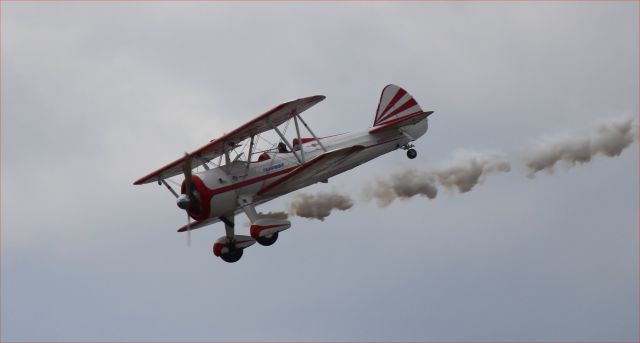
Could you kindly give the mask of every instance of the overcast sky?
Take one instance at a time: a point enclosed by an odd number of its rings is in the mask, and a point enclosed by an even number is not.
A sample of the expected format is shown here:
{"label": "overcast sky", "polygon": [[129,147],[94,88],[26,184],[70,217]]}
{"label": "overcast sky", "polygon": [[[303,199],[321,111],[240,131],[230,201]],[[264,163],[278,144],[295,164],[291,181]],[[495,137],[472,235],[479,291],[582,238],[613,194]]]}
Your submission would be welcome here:
{"label": "overcast sky", "polygon": [[[527,178],[518,157],[542,137],[589,130],[595,120],[638,116],[638,4],[634,2],[348,2],[188,2],[1,2],[2,102],[2,341],[358,340],[483,341],[638,341],[638,155],[637,142],[616,158],[597,157],[587,164]],[[402,151],[391,153],[304,192],[337,190],[351,194],[358,203],[349,211],[335,213],[322,222],[296,218],[273,247],[249,247],[240,262],[228,265],[212,255],[211,243],[225,232],[220,224],[193,232],[191,248],[176,230],[186,221],[170,193],[156,185],[133,186],[131,182],[284,101],[321,93],[328,98],[304,114],[308,122],[321,136],[364,128],[372,123],[381,89],[391,82],[406,88],[431,115],[429,132],[416,142],[419,158],[409,161]],[[383,207],[359,200],[363,184],[408,167],[422,169],[445,164],[460,150],[503,152],[513,158],[513,171],[490,177],[465,195],[442,190],[436,199],[417,198]],[[262,212],[284,210],[293,197],[285,196],[261,207]]]}

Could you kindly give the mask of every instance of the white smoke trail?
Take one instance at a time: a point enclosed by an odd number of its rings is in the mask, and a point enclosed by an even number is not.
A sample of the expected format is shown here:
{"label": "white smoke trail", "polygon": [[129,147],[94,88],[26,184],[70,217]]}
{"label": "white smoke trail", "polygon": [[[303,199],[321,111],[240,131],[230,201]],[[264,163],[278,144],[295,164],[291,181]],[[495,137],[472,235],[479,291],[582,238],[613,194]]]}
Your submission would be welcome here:
{"label": "white smoke trail", "polygon": [[596,155],[604,155],[610,157],[617,156],[635,140],[636,136],[634,120],[630,118],[624,119],[609,119],[596,124],[588,135],[576,133],[542,140],[537,147],[528,152],[525,157],[525,164],[529,170],[528,177],[534,177],[537,172],[544,170],[553,172],[555,165],[561,161],[570,167],[589,162]]}
{"label": "white smoke trail", "polygon": [[330,215],[333,210],[340,210],[342,211],[350,209],[354,203],[350,196],[334,192],[321,192],[314,194],[298,193],[294,195],[294,200],[289,206],[289,213],[292,215],[306,218],[317,219],[323,221],[326,217]]}
{"label": "white smoke trail", "polygon": [[392,175],[387,179],[377,179],[375,184],[370,184],[365,186],[364,193],[365,198],[370,199],[376,199],[380,207],[385,207],[392,203],[396,198],[407,199],[417,195],[424,196],[430,199],[434,199],[439,191],[435,185],[435,178],[431,173],[424,171],[420,171],[413,169],[409,169]]}
{"label": "white smoke trail", "polygon": [[[457,151],[451,162],[441,167],[424,170],[409,169],[395,173],[386,178],[377,178],[376,182],[365,185],[363,193],[366,200],[376,200],[380,207],[385,207],[398,199],[409,199],[419,195],[431,199],[437,198],[438,190],[437,185],[463,193],[470,192],[477,185],[483,183],[490,174],[511,172],[511,164],[506,154],[496,152],[485,152]],[[576,134],[544,140],[535,148],[524,156],[525,164],[529,171],[529,177],[542,170],[553,171],[554,166],[561,161],[570,166],[587,163],[596,155],[600,154],[610,157],[617,156],[637,138],[634,119],[608,119],[597,124],[589,134]],[[289,214],[307,218],[323,220],[334,210],[346,210],[355,205],[351,197],[334,192],[328,193],[312,194],[299,193],[289,207]]]}
{"label": "white smoke trail", "polygon": [[492,173],[503,172],[509,172],[511,167],[507,157],[502,154],[494,152],[484,152],[486,153],[460,151],[454,155],[454,160],[450,165],[433,171],[439,183],[448,188],[457,188],[460,193],[465,193],[471,191],[476,185],[484,182],[487,176]]}
{"label": "white smoke trail", "polygon": [[448,165],[437,169],[420,171],[412,168],[392,175],[386,179],[378,179],[376,183],[365,187],[364,194],[366,199],[376,199],[379,206],[383,207],[387,206],[398,198],[407,199],[418,195],[433,199],[438,195],[437,183],[448,188],[456,189],[461,193],[466,193],[485,180],[488,174],[499,172],[509,172],[511,167],[509,162],[505,156],[494,152],[463,152],[456,153],[453,161]]}

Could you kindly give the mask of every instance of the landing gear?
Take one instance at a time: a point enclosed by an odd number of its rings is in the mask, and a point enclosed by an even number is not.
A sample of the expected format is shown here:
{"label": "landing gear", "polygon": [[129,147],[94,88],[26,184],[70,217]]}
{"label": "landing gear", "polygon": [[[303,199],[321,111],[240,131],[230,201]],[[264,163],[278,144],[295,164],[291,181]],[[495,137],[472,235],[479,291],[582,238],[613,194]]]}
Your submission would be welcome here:
{"label": "landing gear", "polygon": [[417,157],[417,151],[414,149],[412,148],[407,150],[407,156],[409,159],[413,159]]}
{"label": "landing gear", "polygon": [[226,253],[221,254],[220,257],[223,261],[230,263],[233,263],[239,261],[243,254],[243,249],[238,249],[236,248],[231,250]]}
{"label": "landing gear", "polygon": [[221,237],[214,243],[213,248],[214,255],[219,256],[224,261],[230,263],[238,262],[243,254],[243,249],[255,243],[255,241],[250,237],[238,235],[234,235],[234,227],[235,227],[233,214],[229,216],[220,216],[219,218],[225,225],[225,236]]}
{"label": "landing gear", "polygon": [[256,239],[259,244],[263,246],[270,246],[274,244],[278,238],[278,232],[276,232],[269,236],[259,237]]}
{"label": "landing gear", "polygon": [[413,159],[417,157],[417,152],[414,148],[414,145],[410,143],[406,144],[407,145],[402,146],[402,149],[406,150],[407,157],[410,159]]}

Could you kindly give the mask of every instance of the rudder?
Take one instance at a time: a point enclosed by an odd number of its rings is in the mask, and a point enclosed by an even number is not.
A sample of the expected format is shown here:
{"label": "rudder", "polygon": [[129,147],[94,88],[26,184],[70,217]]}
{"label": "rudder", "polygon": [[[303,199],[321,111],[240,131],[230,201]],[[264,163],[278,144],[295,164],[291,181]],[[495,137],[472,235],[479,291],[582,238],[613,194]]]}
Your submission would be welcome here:
{"label": "rudder", "polygon": [[390,121],[422,112],[422,110],[415,99],[404,89],[394,84],[390,84],[383,89],[381,95],[373,125],[374,127],[382,125]]}

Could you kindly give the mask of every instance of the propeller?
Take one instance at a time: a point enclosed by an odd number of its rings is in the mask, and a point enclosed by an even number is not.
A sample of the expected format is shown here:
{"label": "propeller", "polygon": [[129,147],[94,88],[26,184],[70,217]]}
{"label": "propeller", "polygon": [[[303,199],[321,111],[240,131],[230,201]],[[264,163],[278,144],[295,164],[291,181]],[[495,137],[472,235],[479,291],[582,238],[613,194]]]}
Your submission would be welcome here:
{"label": "propeller", "polygon": [[192,193],[192,167],[191,161],[192,159],[190,154],[186,153],[185,152],[185,156],[182,168],[183,169],[183,173],[185,177],[186,187],[186,193],[191,199]]}
{"label": "propeller", "polygon": [[188,212],[187,214],[187,246],[190,247],[191,245],[191,236],[190,232],[191,230],[190,221],[190,217]]}
{"label": "propeller", "polygon": [[190,232],[191,231],[189,210],[195,205],[196,198],[193,193],[192,168],[192,163],[191,165],[192,157],[187,152],[185,155],[182,167],[185,180],[185,193],[179,196],[177,202],[178,207],[186,211],[187,217],[187,245],[190,246],[191,239]]}

